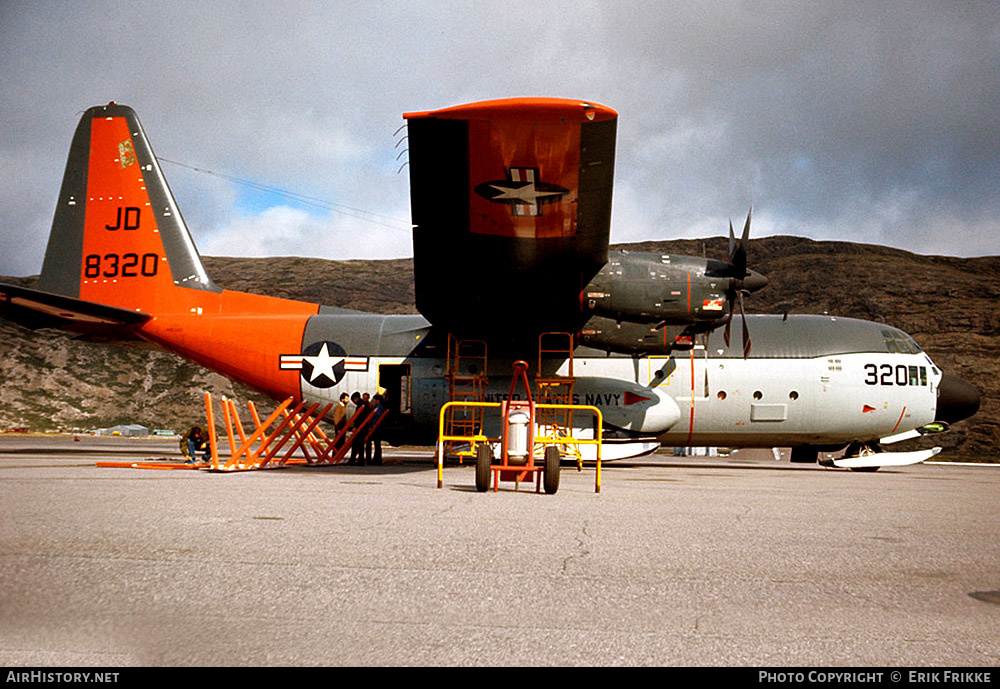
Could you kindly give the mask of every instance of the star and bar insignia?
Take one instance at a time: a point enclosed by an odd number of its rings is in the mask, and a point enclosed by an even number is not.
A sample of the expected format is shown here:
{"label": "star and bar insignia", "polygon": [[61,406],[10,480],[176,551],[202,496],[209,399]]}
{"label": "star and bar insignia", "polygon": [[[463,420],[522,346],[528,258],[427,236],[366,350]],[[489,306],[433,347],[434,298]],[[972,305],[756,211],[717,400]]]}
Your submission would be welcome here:
{"label": "star and bar insignia", "polygon": [[368,357],[348,357],[343,348],[334,342],[323,341],[311,344],[299,355],[280,355],[279,367],[282,370],[300,370],[302,380],[316,388],[330,388],[340,382],[348,371],[363,372],[368,370]]}
{"label": "star and bar insignia", "polygon": [[539,181],[538,168],[524,168],[512,167],[506,169],[507,179],[487,182],[477,185],[474,190],[479,195],[491,202],[509,204],[513,216],[542,216],[542,205],[558,201],[570,191],[560,186]]}

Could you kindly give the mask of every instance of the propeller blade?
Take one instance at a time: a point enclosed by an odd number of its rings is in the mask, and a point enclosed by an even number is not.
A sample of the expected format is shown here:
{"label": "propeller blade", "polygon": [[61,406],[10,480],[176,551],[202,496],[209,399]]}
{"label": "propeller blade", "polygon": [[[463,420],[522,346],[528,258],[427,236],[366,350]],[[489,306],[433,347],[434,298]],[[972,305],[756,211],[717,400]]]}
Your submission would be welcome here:
{"label": "propeller blade", "polygon": [[738,294],[738,300],[742,323],[743,351],[743,355],[744,359],[748,358],[749,353],[751,349],[751,341],[749,329],[747,325],[743,302],[743,293],[741,290]]}
{"label": "propeller blade", "polygon": [[730,344],[730,336],[731,324],[733,316],[733,304],[731,299],[727,300],[729,309],[728,317],[724,329],[724,340],[727,350]]}
{"label": "propeller blade", "polygon": [[732,263],[735,253],[736,245],[733,227],[731,218],[729,224],[729,250],[728,254],[729,258],[729,262]]}
{"label": "propeller blade", "polygon": [[745,254],[748,248],[750,227],[751,223],[752,209],[752,205],[748,212],[748,214],[741,239],[741,244]]}
{"label": "propeller blade", "polygon": [[749,244],[749,237],[752,209],[748,215],[741,238],[737,241],[734,234],[731,219],[730,222],[730,245],[729,262],[732,266],[733,276],[738,279],[743,279],[747,274],[747,260]]}

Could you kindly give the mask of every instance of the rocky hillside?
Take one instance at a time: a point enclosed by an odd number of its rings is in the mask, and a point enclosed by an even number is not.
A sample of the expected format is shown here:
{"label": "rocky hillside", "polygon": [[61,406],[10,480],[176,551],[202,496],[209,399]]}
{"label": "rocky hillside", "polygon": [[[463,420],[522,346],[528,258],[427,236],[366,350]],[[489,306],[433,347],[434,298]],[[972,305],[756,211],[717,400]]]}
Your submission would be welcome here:
{"label": "rocky hillside", "polygon": [[[751,242],[750,266],[769,277],[770,286],[748,298],[748,311],[763,313],[825,313],[888,322],[912,334],[939,366],[976,384],[983,394],[983,407],[977,416],[936,439],[954,456],[993,456],[1000,439],[1000,307],[1000,257],[962,258],[923,256],[879,246],[817,241],[792,237],[768,237]],[[55,331],[32,332],[0,320],[0,428],[25,425],[33,429],[102,427],[130,421],[156,428],[182,429],[203,418],[202,391],[248,399],[255,396],[223,377],[161,352],[77,343]],[[331,261],[302,258],[205,258],[206,267],[216,283],[227,288],[383,313],[413,313],[412,261]],[[617,248],[724,258],[728,242],[723,238],[640,243]],[[31,286],[34,278],[0,278],[4,281]]]}

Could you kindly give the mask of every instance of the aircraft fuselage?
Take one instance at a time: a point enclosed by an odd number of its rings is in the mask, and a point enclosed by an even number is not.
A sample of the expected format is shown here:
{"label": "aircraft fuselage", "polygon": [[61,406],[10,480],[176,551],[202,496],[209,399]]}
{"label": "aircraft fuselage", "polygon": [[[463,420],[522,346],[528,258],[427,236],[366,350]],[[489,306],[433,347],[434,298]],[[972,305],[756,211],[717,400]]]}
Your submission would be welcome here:
{"label": "aircraft fuselage", "polygon": [[[751,357],[744,359],[737,343],[727,348],[719,333],[706,334],[692,349],[651,356],[608,355],[578,347],[574,357],[574,403],[596,406],[603,412],[606,428],[628,436],[656,436],[666,445],[722,446],[833,445],[878,438],[925,426],[936,419],[941,372],[908,335],[885,324],[825,316],[749,316],[756,342]],[[301,350],[318,352],[326,342],[326,356],[337,359],[336,380],[320,375],[308,364],[299,377],[299,394],[308,401],[333,401],[343,392],[389,390],[392,405],[403,412],[393,437],[400,442],[428,441],[437,434],[439,408],[450,398],[445,359],[441,347],[425,343],[430,328],[420,316],[395,316],[323,314],[310,318]],[[484,399],[495,403],[508,396],[513,359],[497,356],[488,359]],[[542,360],[543,375],[568,375],[568,361],[559,358]],[[461,374],[481,373],[474,359]],[[529,361],[533,376],[538,362]]]}

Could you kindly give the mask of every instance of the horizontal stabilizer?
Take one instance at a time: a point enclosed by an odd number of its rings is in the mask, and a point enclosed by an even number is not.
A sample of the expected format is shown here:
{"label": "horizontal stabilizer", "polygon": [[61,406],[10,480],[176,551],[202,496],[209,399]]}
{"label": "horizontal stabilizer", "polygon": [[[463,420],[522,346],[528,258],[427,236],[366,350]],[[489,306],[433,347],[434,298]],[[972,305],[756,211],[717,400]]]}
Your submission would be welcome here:
{"label": "horizontal stabilizer", "polygon": [[908,452],[883,452],[857,457],[848,457],[832,460],[835,467],[855,469],[860,468],[870,468],[890,466],[904,466],[916,464],[927,460],[939,453],[942,448],[936,447],[931,449]]}
{"label": "horizontal stabilizer", "polygon": [[147,313],[105,305],[93,302],[8,284],[0,283],[0,315],[30,329],[47,328],[56,328],[84,334],[117,339],[129,339],[128,333],[121,331],[144,323],[151,317]]}

